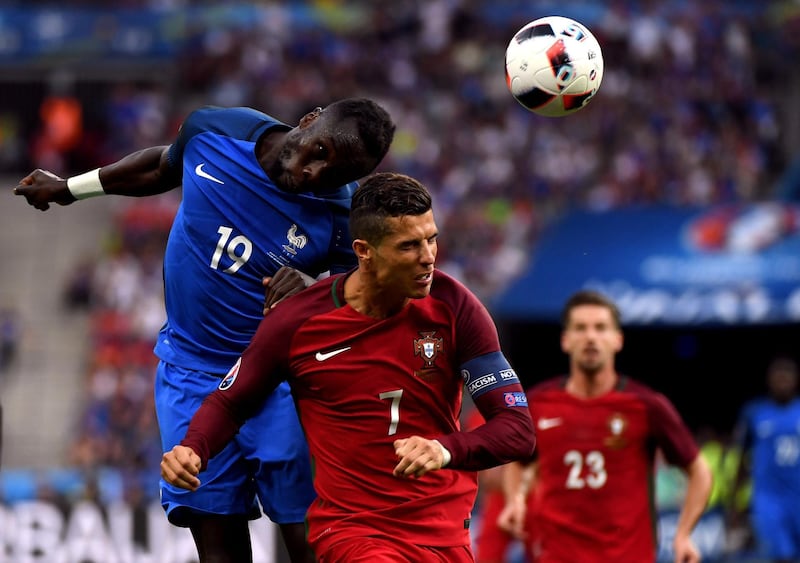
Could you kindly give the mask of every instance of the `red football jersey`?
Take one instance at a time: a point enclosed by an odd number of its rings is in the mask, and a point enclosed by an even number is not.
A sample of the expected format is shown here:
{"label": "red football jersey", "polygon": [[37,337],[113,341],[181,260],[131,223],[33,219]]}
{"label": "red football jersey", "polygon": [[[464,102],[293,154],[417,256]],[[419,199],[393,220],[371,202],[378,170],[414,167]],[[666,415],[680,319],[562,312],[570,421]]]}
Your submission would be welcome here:
{"label": "red football jersey", "polygon": [[660,448],[669,462],[682,467],[688,466],[698,453],[695,441],[674,407],[665,397],[644,385],[622,377],[614,390],[598,398],[580,399],[564,390],[565,377],[545,381],[527,392],[537,434],[538,471],[535,489],[538,527],[533,552],[539,554],[539,563],[606,563],[610,561],[653,562],[656,556],[654,505],[654,466],[656,449]]}
{"label": "red football jersey", "polygon": [[[387,319],[376,319],[359,313],[344,302],[344,276],[336,276],[319,282],[274,309],[265,318],[247,351],[195,416],[183,444],[192,447],[204,459],[220,449],[246,417],[283,378],[289,380],[309,446],[318,497],[307,513],[310,545],[319,553],[334,542],[371,535],[386,535],[405,542],[433,546],[469,545],[469,522],[477,488],[474,469],[509,461],[496,456],[528,456],[532,453],[533,430],[525,395],[518,379],[502,357],[494,323],[477,298],[453,278],[436,271],[429,297],[410,301],[404,309]],[[392,474],[396,462],[393,441],[414,435],[438,439],[452,452],[451,466],[416,479],[399,479]],[[494,358],[491,371],[480,371],[471,386],[476,404],[490,422],[469,434],[458,432],[463,390],[470,366],[484,358]],[[525,454],[511,453],[521,451],[519,444],[528,444]]]}

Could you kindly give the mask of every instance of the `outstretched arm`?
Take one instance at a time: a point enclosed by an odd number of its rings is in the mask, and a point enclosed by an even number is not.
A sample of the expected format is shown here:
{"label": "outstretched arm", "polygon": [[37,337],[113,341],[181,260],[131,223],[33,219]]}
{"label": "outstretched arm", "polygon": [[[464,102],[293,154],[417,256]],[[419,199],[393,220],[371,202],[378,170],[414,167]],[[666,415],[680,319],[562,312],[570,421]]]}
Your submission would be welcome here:
{"label": "outstretched arm", "polygon": [[79,199],[106,194],[140,197],[153,195],[166,192],[180,185],[181,179],[181,170],[180,165],[171,166],[167,158],[168,146],[157,146],[138,151],[127,156],[114,163],[83,174],[65,179],[50,172],[38,169],[22,179],[14,190],[14,194],[24,196],[30,205],[43,211],[48,209],[50,204],[68,205]]}

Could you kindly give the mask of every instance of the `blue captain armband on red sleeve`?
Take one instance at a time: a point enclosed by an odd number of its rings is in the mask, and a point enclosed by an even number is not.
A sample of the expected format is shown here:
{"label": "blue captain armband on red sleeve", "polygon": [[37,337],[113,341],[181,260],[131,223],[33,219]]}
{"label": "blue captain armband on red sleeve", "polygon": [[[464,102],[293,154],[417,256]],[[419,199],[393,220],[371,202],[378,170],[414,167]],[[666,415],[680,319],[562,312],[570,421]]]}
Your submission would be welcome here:
{"label": "blue captain armband on red sleeve", "polygon": [[498,389],[513,384],[520,384],[518,377],[503,354],[498,351],[481,356],[468,361],[461,366],[461,373],[467,390],[474,399],[491,390]]}

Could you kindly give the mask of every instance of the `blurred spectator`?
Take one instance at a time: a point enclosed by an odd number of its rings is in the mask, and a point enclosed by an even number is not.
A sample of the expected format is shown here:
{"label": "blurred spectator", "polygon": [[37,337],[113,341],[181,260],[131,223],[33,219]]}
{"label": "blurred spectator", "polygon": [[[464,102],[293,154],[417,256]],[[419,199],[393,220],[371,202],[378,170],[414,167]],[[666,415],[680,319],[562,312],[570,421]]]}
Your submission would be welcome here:
{"label": "blurred spectator", "polygon": [[56,72],[51,79],[50,90],[39,107],[40,126],[35,133],[31,142],[30,151],[35,166],[47,169],[64,170],[70,163],[70,157],[81,143],[83,134],[83,109],[81,101],[74,92],[74,79],[68,72]]}
{"label": "blurred spectator", "polygon": [[65,283],[63,294],[63,304],[70,310],[83,310],[88,308],[92,301],[92,279],[96,265],[93,257],[84,257],[76,262],[68,278]]}
{"label": "blurred spectator", "polygon": [[7,371],[12,365],[16,359],[20,342],[22,331],[19,313],[13,308],[7,307],[0,309],[0,373]]}

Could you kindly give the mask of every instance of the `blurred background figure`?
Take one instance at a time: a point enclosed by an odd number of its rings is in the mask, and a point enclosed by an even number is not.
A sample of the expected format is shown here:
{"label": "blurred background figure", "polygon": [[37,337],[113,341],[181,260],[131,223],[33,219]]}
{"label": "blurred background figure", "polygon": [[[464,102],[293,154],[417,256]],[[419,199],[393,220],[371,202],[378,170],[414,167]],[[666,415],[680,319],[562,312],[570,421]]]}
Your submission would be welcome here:
{"label": "blurred background figure", "polygon": [[0,308],[0,378],[4,372],[9,370],[16,359],[22,334],[21,320],[18,311],[11,307]]}
{"label": "blurred background figure", "polygon": [[[701,553],[690,535],[706,509],[713,482],[712,472],[676,407],[663,395],[618,371],[616,358],[624,345],[620,313],[614,302],[595,291],[578,291],[564,304],[561,349],[569,358],[569,373],[546,380],[526,391],[537,431],[537,447],[531,465],[513,461],[503,468],[509,499],[500,517],[501,527],[521,538],[530,527],[536,536],[528,539],[531,557],[543,563],[630,561],[655,563],[659,545],[652,533],[657,525],[652,513],[655,492],[652,483],[657,454],[686,474],[686,487],[672,538],[674,563],[699,563]],[[532,525],[526,521],[527,506],[523,499],[532,494],[535,498],[535,517]],[[534,470],[534,477],[525,476]]]}
{"label": "blurred background figure", "polygon": [[[787,563],[800,560],[800,400],[797,395],[798,383],[798,366],[794,360],[786,357],[777,357],[769,364],[766,374],[767,395],[747,403],[743,408],[736,429],[735,438],[743,453],[736,482],[741,484],[748,475],[753,483],[749,510],[749,519],[758,554],[775,563]],[[735,509],[733,525],[743,525],[742,513]]]}

